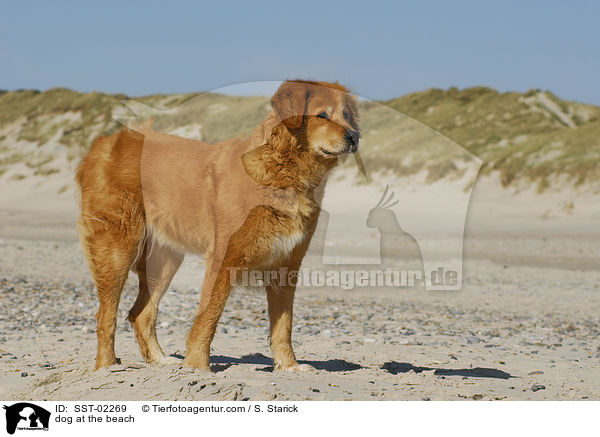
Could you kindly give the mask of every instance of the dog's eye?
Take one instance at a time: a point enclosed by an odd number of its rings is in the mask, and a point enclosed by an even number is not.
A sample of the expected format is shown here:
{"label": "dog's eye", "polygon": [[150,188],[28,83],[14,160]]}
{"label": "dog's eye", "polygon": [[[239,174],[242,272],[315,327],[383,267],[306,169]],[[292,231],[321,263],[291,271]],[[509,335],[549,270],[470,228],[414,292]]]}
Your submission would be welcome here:
{"label": "dog's eye", "polygon": [[320,118],[329,119],[329,117],[327,113],[326,112],[322,112],[318,114],[319,119]]}
{"label": "dog's eye", "polygon": [[347,122],[349,118],[349,116],[348,112],[344,110],[343,113],[343,117]]}

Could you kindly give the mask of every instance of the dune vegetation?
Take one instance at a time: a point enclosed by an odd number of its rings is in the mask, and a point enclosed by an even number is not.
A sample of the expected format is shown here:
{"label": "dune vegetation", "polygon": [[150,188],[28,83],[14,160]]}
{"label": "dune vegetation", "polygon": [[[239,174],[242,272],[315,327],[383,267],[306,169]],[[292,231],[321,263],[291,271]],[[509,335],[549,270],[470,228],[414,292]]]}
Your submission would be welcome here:
{"label": "dune vegetation", "polygon": [[[459,161],[470,161],[475,155],[483,161],[482,172],[489,174],[497,170],[502,185],[535,184],[540,192],[566,179],[575,185],[600,181],[600,107],[562,100],[548,91],[532,90],[526,93],[500,93],[486,86],[463,89],[432,89],[381,102],[360,101],[364,159],[370,171],[381,171],[403,176],[425,171],[430,182],[449,177],[461,177],[464,166]],[[43,92],[34,90],[0,91],[0,178],[21,179],[31,176],[46,176],[73,168],[97,136],[114,132],[129,122],[153,117],[155,129],[212,142],[238,135],[247,135],[270,110],[268,97],[239,97],[208,93],[198,94],[156,95],[132,98],[122,94],[81,93],[60,87]]]}

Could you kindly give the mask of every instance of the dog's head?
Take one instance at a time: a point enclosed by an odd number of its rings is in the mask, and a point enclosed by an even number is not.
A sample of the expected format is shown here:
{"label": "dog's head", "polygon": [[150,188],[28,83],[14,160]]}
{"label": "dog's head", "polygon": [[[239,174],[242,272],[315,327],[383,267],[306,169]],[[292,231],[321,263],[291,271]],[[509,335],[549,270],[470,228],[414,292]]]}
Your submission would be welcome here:
{"label": "dog's head", "polygon": [[348,90],[337,83],[315,82],[309,81],[295,80],[284,82],[273,97],[271,102],[277,118],[293,135],[304,138],[303,142],[315,159],[322,160],[330,160],[342,154],[353,153],[358,150],[359,140],[358,115],[355,97],[349,94]]}

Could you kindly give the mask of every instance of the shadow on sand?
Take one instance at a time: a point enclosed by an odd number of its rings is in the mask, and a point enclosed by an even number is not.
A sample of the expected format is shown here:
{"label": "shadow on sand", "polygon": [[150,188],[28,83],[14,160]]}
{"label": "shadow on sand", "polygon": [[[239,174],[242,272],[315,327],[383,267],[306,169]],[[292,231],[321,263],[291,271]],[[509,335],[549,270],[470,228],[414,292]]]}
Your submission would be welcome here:
{"label": "shadow on sand", "polygon": [[[273,372],[273,360],[270,358],[260,353],[245,355],[239,358],[220,355],[211,356],[211,369],[215,372],[219,372],[225,370],[235,364],[246,364],[265,365],[266,367],[258,369],[260,371],[269,372]],[[364,368],[358,364],[339,359],[331,359],[333,360],[319,361],[298,360],[299,364],[307,364],[318,370],[323,370],[331,372],[341,372],[358,370]]]}
{"label": "shadow on sand", "polygon": [[471,377],[482,378],[488,378],[507,379],[515,377],[506,372],[497,369],[480,367],[464,369],[451,369],[415,366],[409,363],[403,363],[392,361],[384,363],[381,368],[395,375],[401,373],[407,373],[412,370],[416,373],[420,373],[424,371],[428,371],[435,370],[434,375]]}

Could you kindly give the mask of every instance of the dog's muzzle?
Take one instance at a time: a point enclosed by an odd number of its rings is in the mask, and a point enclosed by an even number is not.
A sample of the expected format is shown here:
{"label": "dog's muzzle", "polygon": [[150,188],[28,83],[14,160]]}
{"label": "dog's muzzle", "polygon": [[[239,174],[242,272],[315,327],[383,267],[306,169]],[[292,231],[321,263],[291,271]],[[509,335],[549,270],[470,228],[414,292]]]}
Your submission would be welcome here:
{"label": "dog's muzzle", "polygon": [[360,135],[358,132],[350,130],[346,130],[344,137],[345,146],[342,153],[353,153],[357,152],[358,148]]}

